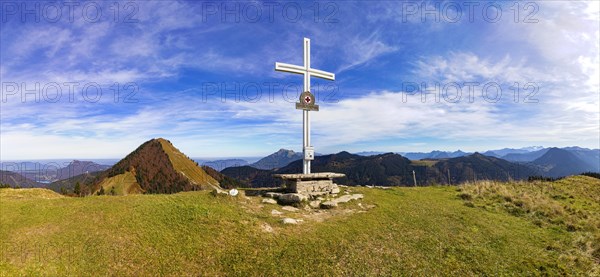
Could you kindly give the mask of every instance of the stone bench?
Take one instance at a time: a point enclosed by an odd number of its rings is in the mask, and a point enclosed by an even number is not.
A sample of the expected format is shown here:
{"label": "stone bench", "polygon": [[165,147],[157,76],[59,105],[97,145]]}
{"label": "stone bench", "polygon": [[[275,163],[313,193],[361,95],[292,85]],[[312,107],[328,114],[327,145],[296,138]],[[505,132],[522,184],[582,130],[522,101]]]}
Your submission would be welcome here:
{"label": "stone bench", "polygon": [[320,172],[322,173],[298,174],[274,174],[273,176],[284,180],[284,184],[286,192],[291,193],[297,193],[309,196],[315,196],[329,194],[335,194],[339,193],[339,188],[333,181],[334,178],[340,178],[345,177],[346,174],[326,172]]}

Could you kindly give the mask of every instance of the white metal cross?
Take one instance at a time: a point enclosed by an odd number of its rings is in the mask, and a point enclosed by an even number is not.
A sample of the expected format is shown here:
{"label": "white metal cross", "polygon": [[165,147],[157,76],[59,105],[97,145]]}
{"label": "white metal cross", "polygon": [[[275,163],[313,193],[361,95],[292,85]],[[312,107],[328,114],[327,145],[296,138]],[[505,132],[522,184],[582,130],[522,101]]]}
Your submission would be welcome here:
{"label": "white metal cross", "polygon": [[[310,63],[310,39],[304,37],[304,65],[302,66],[276,62],[275,67],[276,71],[286,72],[298,74],[302,74],[304,77],[304,85],[303,92],[310,91],[310,77],[316,77],[331,80],[335,80],[335,74],[311,68]],[[312,158],[308,158],[307,152],[314,154],[313,149],[310,144],[310,119],[308,110],[303,110],[303,150],[304,154],[303,165],[303,174],[311,174],[310,165]]]}

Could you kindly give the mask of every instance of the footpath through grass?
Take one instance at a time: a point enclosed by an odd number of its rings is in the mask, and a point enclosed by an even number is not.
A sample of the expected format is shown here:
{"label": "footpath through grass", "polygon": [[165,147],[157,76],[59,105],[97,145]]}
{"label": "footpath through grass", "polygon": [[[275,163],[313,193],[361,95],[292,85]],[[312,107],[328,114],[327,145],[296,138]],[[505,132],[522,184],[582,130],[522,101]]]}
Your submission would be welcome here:
{"label": "footpath through grass", "polygon": [[[351,188],[354,193],[364,193],[364,200],[343,205],[322,222],[306,218],[300,225],[283,225],[280,218],[270,214],[273,209],[282,210],[276,205],[260,205],[260,199],[240,197],[214,197],[207,192],[189,192],[170,195],[97,196],[82,198],[57,197],[14,197],[20,193],[27,194],[27,190],[0,189],[0,232],[1,244],[0,275],[66,275],[89,276],[107,275],[130,276],[153,275],[242,275],[246,276],[305,275],[535,275],[588,275],[596,273],[597,265],[591,257],[578,250],[574,241],[583,231],[598,236],[597,230],[585,229],[587,225],[578,223],[581,229],[573,230],[551,223],[540,223],[529,217],[494,208],[481,208],[495,202],[455,187],[427,187],[423,188],[395,188],[390,190]],[[598,208],[580,199],[578,194],[571,193],[581,210]],[[309,212],[285,212],[287,217],[300,218]],[[376,205],[365,212],[361,207]],[[594,219],[599,215],[587,214]],[[268,224],[270,232],[264,231]]]}

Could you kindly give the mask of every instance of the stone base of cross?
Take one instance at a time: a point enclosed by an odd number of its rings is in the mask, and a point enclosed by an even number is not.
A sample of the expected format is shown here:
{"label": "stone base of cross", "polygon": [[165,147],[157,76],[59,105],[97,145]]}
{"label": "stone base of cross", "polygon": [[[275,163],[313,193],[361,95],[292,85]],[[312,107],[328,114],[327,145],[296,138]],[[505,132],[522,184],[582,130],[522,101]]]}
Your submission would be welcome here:
{"label": "stone base of cross", "polygon": [[316,77],[331,80],[335,80],[335,74],[311,68],[310,61],[310,39],[304,37],[304,65],[300,66],[277,62],[275,66],[275,70],[285,72],[300,74],[304,75],[304,88],[298,103],[296,103],[296,108],[303,110],[303,151],[304,155],[303,160],[303,174],[311,174],[311,161],[314,160],[314,149],[311,145],[310,140],[310,111],[318,111],[319,107],[315,103],[315,97],[310,91],[310,77]]}

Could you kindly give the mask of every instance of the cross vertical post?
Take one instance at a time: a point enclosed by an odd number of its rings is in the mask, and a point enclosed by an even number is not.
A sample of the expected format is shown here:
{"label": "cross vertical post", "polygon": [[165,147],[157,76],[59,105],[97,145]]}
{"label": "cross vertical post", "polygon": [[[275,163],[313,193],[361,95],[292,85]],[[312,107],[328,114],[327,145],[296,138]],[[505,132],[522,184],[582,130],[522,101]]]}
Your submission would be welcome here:
{"label": "cross vertical post", "polygon": [[335,80],[335,74],[311,68],[310,53],[310,39],[304,37],[303,46],[303,66],[294,65],[276,62],[275,67],[275,71],[290,72],[288,73],[302,74],[304,78],[303,87],[303,92],[300,97],[300,102],[296,104],[296,109],[303,109],[303,152],[304,156],[303,161],[303,174],[311,174],[311,162],[314,158],[314,151],[310,141],[310,116],[309,111],[313,110],[318,112],[318,106],[314,104],[316,99],[310,92],[310,79],[312,76],[329,80]]}
{"label": "cross vertical post", "polygon": [[[310,115],[308,110],[303,110],[303,155],[305,156],[303,160],[303,174],[311,174],[311,161],[306,158],[306,151],[307,147],[310,147]],[[304,67],[308,69],[310,66],[310,39],[304,38],[303,46],[304,62]],[[310,91],[310,74],[304,74],[304,86],[303,91]]]}

